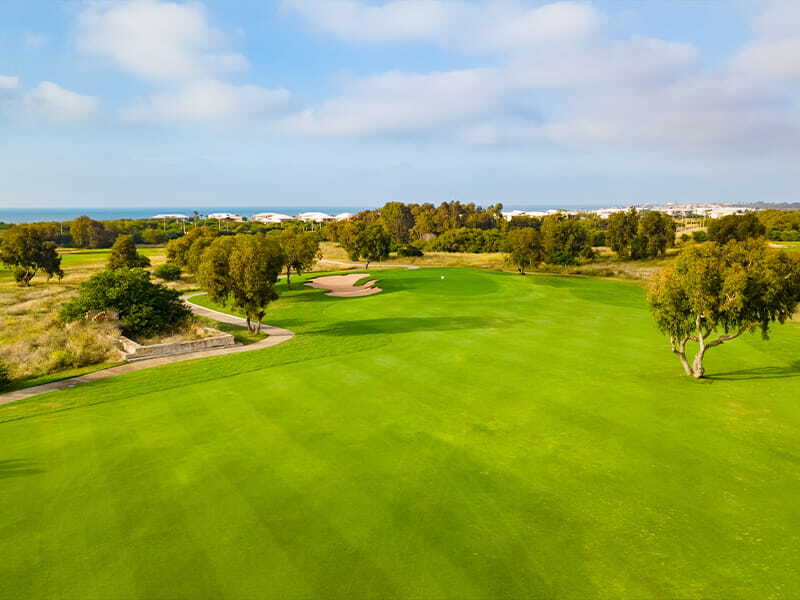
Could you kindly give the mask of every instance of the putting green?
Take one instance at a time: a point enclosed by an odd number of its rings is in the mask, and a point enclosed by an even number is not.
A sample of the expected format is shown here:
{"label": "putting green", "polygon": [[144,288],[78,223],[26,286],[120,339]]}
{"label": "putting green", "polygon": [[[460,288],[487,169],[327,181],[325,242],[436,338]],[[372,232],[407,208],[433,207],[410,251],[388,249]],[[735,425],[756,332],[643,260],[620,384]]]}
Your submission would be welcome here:
{"label": "putting green", "polygon": [[795,324],[776,328],[770,343],[751,335],[708,353],[709,381],[689,381],[650,321],[640,286],[606,281],[433,269],[375,272],[384,293],[360,299],[331,298],[298,282],[268,313],[267,322],[299,333],[289,342],[267,350],[151,369],[0,408],[0,598],[790,598],[800,589],[800,330]]}

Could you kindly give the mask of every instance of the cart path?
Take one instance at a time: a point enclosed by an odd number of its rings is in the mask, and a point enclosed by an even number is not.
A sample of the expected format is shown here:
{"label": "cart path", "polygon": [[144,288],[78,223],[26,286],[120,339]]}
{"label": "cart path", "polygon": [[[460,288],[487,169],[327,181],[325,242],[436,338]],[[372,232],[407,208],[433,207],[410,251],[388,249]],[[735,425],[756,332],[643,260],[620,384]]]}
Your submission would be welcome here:
{"label": "cart path", "polygon": [[[128,373],[163,365],[205,358],[258,350],[278,345],[294,337],[294,332],[265,324],[261,329],[269,337],[249,345],[214,349],[173,356],[168,356],[134,362],[42,385],[19,390],[0,395],[0,405],[7,404],[49,392],[67,389],[80,385]],[[194,313],[221,322],[246,327],[246,320],[240,317],[216,311],[194,304],[188,300],[196,296],[204,295],[204,291],[182,297]]]}

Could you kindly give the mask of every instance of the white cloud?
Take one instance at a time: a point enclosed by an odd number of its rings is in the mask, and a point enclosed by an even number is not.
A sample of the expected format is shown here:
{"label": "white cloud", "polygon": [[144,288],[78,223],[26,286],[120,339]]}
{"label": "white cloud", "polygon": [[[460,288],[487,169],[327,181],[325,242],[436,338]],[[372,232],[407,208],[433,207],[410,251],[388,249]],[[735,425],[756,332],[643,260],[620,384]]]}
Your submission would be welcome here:
{"label": "white cloud", "polygon": [[303,135],[344,136],[383,133],[405,133],[447,128],[451,123],[482,117],[500,109],[505,99],[505,84],[503,74],[495,69],[469,69],[421,75],[397,72],[391,72],[359,81],[347,95],[323,102],[318,108],[310,109],[286,119],[281,125],[287,131]]}
{"label": "white cloud", "polygon": [[269,117],[286,110],[290,101],[290,93],[285,90],[273,90],[253,85],[233,85],[213,80],[201,80],[191,82],[178,89],[154,94],[143,100],[137,105],[123,110],[122,115],[125,119],[133,121],[213,121],[232,120],[246,118],[250,119]]}
{"label": "white cloud", "polygon": [[87,118],[95,112],[98,106],[98,101],[92,97],[79,94],[65,89],[54,83],[45,81],[26,93],[21,99],[25,110],[30,117],[37,120],[47,120],[59,122],[70,122],[79,121]]}
{"label": "white cloud", "polygon": [[4,76],[0,75],[0,90],[13,90],[19,88],[19,78],[15,76]]}
{"label": "white cloud", "polygon": [[380,42],[432,38],[441,35],[470,12],[466,3],[446,0],[397,0],[380,5],[370,5],[358,0],[284,0],[283,5],[287,8],[295,11],[317,28],[346,39],[374,42]]}
{"label": "white cloud", "polygon": [[733,68],[744,77],[764,79],[782,79],[787,80],[800,79],[800,4],[794,0],[772,1],[762,15],[757,18],[754,24],[756,39],[742,50],[733,62]]}
{"label": "white cloud", "polygon": [[121,2],[93,4],[80,15],[77,42],[81,52],[109,57],[123,68],[141,77],[158,80],[180,80],[210,77],[222,73],[242,70],[247,67],[247,61],[241,54],[231,51],[226,36],[208,24],[204,5],[195,2],[183,4],[150,0],[129,0]]}

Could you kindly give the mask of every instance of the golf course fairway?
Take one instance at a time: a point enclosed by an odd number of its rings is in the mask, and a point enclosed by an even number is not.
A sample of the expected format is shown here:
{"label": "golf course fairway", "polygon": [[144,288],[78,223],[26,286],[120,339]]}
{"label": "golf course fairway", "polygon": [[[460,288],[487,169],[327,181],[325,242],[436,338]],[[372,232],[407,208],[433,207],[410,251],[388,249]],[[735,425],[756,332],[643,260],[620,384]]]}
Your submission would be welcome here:
{"label": "golf course fairway", "polygon": [[267,312],[266,322],[296,332],[296,337],[275,348],[154,368],[0,407],[0,598],[140,599],[173,598],[417,598],[421,599],[566,598],[789,598],[800,590],[800,329],[795,323],[776,327],[769,342],[751,334],[707,353],[707,380],[689,380],[653,324],[640,285],[592,279],[525,276],[465,269],[371,271],[383,292],[365,298],[331,298],[296,279]]}

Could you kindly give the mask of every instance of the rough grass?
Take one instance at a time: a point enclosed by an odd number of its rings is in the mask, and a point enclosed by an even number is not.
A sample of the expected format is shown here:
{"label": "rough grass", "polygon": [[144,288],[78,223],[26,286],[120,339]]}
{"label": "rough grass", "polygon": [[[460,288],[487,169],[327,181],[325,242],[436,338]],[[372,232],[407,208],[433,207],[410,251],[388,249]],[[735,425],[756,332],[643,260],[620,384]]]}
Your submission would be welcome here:
{"label": "rough grass", "polygon": [[[115,361],[119,357],[113,343],[119,332],[108,325],[77,323],[65,327],[58,322],[58,314],[62,305],[77,294],[79,284],[104,267],[108,259],[109,249],[99,250],[62,250],[62,267],[66,276],[60,281],[37,276],[30,287],[17,287],[8,270],[0,270],[0,359],[9,363],[12,377],[18,381],[16,385],[26,385],[32,380],[46,376],[62,378],[78,369]],[[155,264],[163,260],[163,249],[146,248],[141,251],[151,257]],[[176,289],[193,286],[190,282],[181,282]]]}
{"label": "rough grass", "polygon": [[0,408],[0,480],[4,509],[0,514],[0,597],[7,598],[556,598],[793,598],[799,586],[800,408],[800,327],[777,326],[769,343],[751,335],[708,352],[708,381],[687,379],[652,323],[639,285],[597,279],[515,275],[467,270],[374,271],[385,293],[358,299],[329,298],[319,290],[297,286],[268,310],[267,322],[298,332],[294,339],[271,349],[149,369]]}

